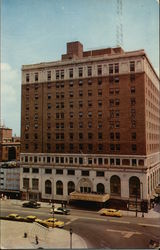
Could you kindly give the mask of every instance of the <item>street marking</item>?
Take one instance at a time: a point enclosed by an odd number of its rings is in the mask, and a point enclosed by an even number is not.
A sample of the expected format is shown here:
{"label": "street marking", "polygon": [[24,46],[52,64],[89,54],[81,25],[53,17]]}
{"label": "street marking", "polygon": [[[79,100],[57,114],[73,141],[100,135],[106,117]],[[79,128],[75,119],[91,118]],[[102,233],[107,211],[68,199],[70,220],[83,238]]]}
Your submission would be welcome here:
{"label": "street marking", "polygon": [[67,225],[68,225],[74,221],[75,221],[79,218],[74,218],[69,221],[64,224]]}
{"label": "street marking", "polygon": [[139,232],[127,231],[119,230],[107,229],[106,231],[110,232],[114,232],[121,233],[124,238],[129,238],[133,236],[134,234],[139,235],[143,234]]}
{"label": "street marking", "polygon": [[151,224],[139,223],[138,224],[138,225],[145,226],[156,227],[160,228],[160,225]]}
{"label": "street marking", "polygon": [[130,224],[130,222],[126,221],[122,221],[114,220],[110,219],[112,220],[109,220],[109,222],[122,223],[126,224]]}

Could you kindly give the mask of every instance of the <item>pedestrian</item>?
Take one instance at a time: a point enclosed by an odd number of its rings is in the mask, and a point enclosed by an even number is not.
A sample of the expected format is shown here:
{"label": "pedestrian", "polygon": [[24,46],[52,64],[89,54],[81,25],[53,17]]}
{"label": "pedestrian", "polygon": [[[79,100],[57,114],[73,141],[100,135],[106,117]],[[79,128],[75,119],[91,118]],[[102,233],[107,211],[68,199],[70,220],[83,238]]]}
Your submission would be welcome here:
{"label": "pedestrian", "polygon": [[39,243],[37,234],[35,237],[36,246],[38,243]]}

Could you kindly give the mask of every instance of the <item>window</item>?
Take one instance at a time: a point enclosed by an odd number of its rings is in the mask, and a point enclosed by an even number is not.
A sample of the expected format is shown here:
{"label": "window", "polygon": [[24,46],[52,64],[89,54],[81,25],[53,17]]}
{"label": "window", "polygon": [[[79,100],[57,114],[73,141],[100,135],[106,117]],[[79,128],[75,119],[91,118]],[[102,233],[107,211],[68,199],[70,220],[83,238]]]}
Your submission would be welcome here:
{"label": "window", "polygon": [[70,128],[73,128],[73,124],[74,123],[70,122]]}
{"label": "window", "polygon": [[133,82],[135,81],[135,74],[130,74],[130,81]]}
{"label": "window", "polygon": [[116,138],[116,140],[120,140],[120,133],[118,131],[116,134],[115,132]]}
{"label": "window", "polygon": [[100,100],[98,100],[98,107],[102,107],[102,101]]}
{"label": "window", "polygon": [[70,175],[75,175],[75,170],[69,169],[68,168],[67,174]]}
{"label": "window", "polygon": [[82,176],[89,176],[89,171],[85,170],[82,170],[81,173]]}
{"label": "window", "polygon": [[29,82],[30,78],[29,74],[26,74],[26,82]]}
{"label": "window", "polygon": [[51,79],[51,71],[47,71],[47,80],[50,81]]}
{"label": "window", "polygon": [[88,150],[90,153],[93,149],[93,145],[92,144],[88,144]]}
{"label": "window", "polygon": [[102,116],[102,112],[100,111],[98,111],[98,118],[101,118]]}
{"label": "window", "polygon": [[109,64],[109,74],[113,74],[113,64]]}
{"label": "window", "polygon": [[132,140],[136,140],[136,132],[133,132],[131,136],[132,138]]}
{"label": "window", "polygon": [[79,118],[82,118],[83,116],[83,112],[79,112]]}
{"label": "window", "polygon": [[83,122],[79,122],[79,128],[83,128]]}
{"label": "window", "polygon": [[59,70],[56,70],[56,78],[58,81],[59,77]]}
{"label": "window", "polygon": [[115,94],[119,94],[120,90],[116,88],[115,90]]}
{"label": "window", "polygon": [[101,85],[102,83],[102,79],[98,79],[98,85]]}
{"label": "window", "polygon": [[88,158],[88,164],[92,164],[92,158]]}
{"label": "window", "polygon": [[121,122],[117,121],[115,123],[115,128],[120,128],[120,123]]}
{"label": "window", "polygon": [[29,168],[23,168],[23,173],[29,173]]}
{"label": "window", "polygon": [[59,195],[63,195],[63,183],[61,181],[57,181],[56,184],[56,194]]}
{"label": "window", "polygon": [[61,79],[64,79],[64,70],[61,70]]}
{"label": "window", "polygon": [[131,106],[133,106],[137,103],[136,102],[135,98],[131,98]]}
{"label": "window", "polygon": [[120,151],[120,144],[116,144],[115,147],[116,145],[116,150],[119,151]]}
{"label": "window", "polygon": [[39,173],[39,169],[37,168],[32,168],[32,173]]}
{"label": "window", "polygon": [[47,105],[48,110],[49,109],[51,109],[51,104],[49,102]]}
{"label": "window", "polygon": [[110,110],[110,118],[114,118],[114,110]]}
{"label": "window", "polygon": [[136,166],[137,164],[137,160],[136,159],[132,159],[132,166]]}
{"label": "window", "polygon": [[114,133],[112,133],[114,132],[110,133],[110,139],[113,140],[114,140]]}
{"label": "window", "polygon": [[52,186],[51,188],[52,184],[50,180],[46,180],[45,183],[45,193],[47,194],[51,194],[52,192]]}
{"label": "window", "polygon": [[70,108],[73,108],[73,102],[70,102],[69,104]]}
{"label": "window", "polygon": [[96,176],[99,177],[104,177],[104,171],[96,171]]}
{"label": "window", "polygon": [[114,83],[119,83],[119,77],[115,77],[114,81],[116,82]]}
{"label": "window", "polygon": [[70,91],[69,94],[69,95],[72,99],[73,95],[73,91]]}
{"label": "window", "polygon": [[27,144],[25,144],[25,149],[28,149],[29,147],[29,145]]}
{"label": "window", "polygon": [[46,168],[48,169],[45,169],[45,174],[52,174],[52,169],[48,168],[50,169]]}
{"label": "window", "polygon": [[103,164],[103,159],[102,158],[98,158],[98,164],[101,165]]}
{"label": "window", "polygon": [[98,127],[99,129],[102,128],[102,122],[98,122]]}
{"label": "window", "polygon": [[73,139],[74,134],[72,133],[70,133],[69,136],[70,140],[74,140]]}
{"label": "window", "polygon": [[88,122],[88,128],[92,128],[92,122]]}
{"label": "window", "polygon": [[98,150],[101,151],[103,150],[103,144],[98,144]]}
{"label": "window", "polygon": [[90,66],[88,66],[88,76],[92,76],[92,67]]}
{"label": "window", "polygon": [[99,132],[98,135],[98,139],[102,139],[103,137],[101,132]]}
{"label": "window", "polygon": [[88,101],[88,107],[92,107],[92,101]]}
{"label": "window", "polygon": [[79,133],[79,139],[83,139],[83,133]]}
{"label": "window", "polygon": [[92,112],[88,112],[88,117],[91,118],[92,116]]}
{"label": "window", "polygon": [[118,110],[115,111],[116,118],[118,118],[120,115],[120,111]]}
{"label": "window", "polygon": [[114,144],[110,144],[110,150],[113,151],[115,150],[115,145]]}
{"label": "window", "polygon": [[110,99],[109,102],[109,106],[112,107],[114,106],[114,99]]}
{"label": "window", "polygon": [[111,89],[109,89],[109,94],[114,94],[114,89],[109,88]]}
{"label": "window", "polygon": [[56,169],[56,174],[63,175],[63,169]]}
{"label": "window", "polygon": [[92,90],[88,90],[88,96],[92,96]]}
{"label": "window", "polygon": [[131,88],[130,90],[132,95],[133,94],[135,93],[135,87],[134,86],[132,87]]}
{"label": "window", "polygon": [[81,89],[79,92],[79,96],[82,97],[83,95],[83,91]]}
{"label": "window", "polygon": [[81,79],[79,82],[79,86],[83,86],[83,81]]}
{"label": "window", "polygon": [[79,149],[82,154],[83,147],[83,144],[79,144]]}
{"label": "window", "polygon": [[51,94],[48,94],[47,97],[49,99],[51,99]]}
{"label": "window", "polygon": [[74,148],[74,144],[70,143],[69,146],[70,151],[72,151]]}
{"label": "window", "polygon": [[120,100],[118,99],[115,100],[115,105],[118,106],[119,106],[120,102]]}
{"label": "window", "polygon": [[83,102],[81,101],[79,101],[79,108],[83,107]]}
{"label": "window", "polygon": [[117,62],[115,65],[115,73],[119,73],[119,64]]}
{"label": "window", "polygon": [[102,65],[98,65],[97,68],[97,73],[98,75],[102,75]]}
{"label": "window", "polygon": [[88,133],[88,139],[92,139],[93,136],[92,133]]}
{"label": "window", "polygon": [[116,165],[120,165],[120,159],[116,159]]}
{"label": "window", "polygon": [[102,96],[102,90],[100,89],[98,89],[98,96]]}
{"label": "window", "polygon": [[70,68],[69,71],[69,77],[72,78],[73,78],[73,68]]}
{"label": "window", "polygon": [[133,152],[137,151],[137,147],[136,144],[132,144],[132,150]]}
{"label": "window", "polygon": [[38,73],[35,73],[35,81],[38,81]]}
{"label": "window", "polygon": [[78,69],[79,73],[79,77],[83,77],[83,68],[81,67]]}
{"label": "window", "polygon": [[70,112],[70,118],[73,118],[73,112]]}
{"label": "window", "polygon": [[135,63],[136,62],[132,61],[130,63],[130,72],[134,72],[135,70]]}
{"label": "window", "polygon": [[29,178],[23,178],[23,188],[25,189],[29,189]]}

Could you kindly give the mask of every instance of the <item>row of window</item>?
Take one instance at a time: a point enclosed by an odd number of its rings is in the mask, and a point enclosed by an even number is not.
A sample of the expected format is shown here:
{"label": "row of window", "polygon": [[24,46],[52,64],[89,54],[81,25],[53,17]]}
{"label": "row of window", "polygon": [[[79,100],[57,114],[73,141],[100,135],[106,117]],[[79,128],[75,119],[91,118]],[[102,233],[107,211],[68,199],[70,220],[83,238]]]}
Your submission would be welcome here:
{"label": "row of window", "polygon": [[[109,64],[109,74],[118,74],[119,72],[119,63],[114,63],[116,64]],[[55,72],[56,78],[56,80],[60,80],[59,79],[63,80],[65,76],[65,72],[64,69],[58,70],[58,68]],[[78,77],[83,77],[84,75],[84,69],[83,67],[79,67],[78,70]],[[100,76],[102,75],[102,65],[97,65],[97,75]],[[130,63],[130,72],[134,72],[135,70],[135,63],[136,62],[132,61]],[[88,66],[87,69],[87,73],[88,77],[92,76],[92,66]],[[69,68],[69,78],[73,78],[74,76],[74,70],[73,68]],[[51,79],[51,71],[47,71],[47,80],[50,81]],[[35,74],[34,72],[34,80],[37,81],[39,80],[39,76],[37,71]],[[30,75],[28,72],[26,75],[26,82],[29,82],[30,80]]]}
{"label": "row of window", "polygon": [[[81,170],[81,176],[89,176],[90,174],[91,173],[87,170]],[[96,171],[96,176],[99,177],[104,177],[104,171]],[[67,175],[75,175],[75,170],[73,169],[68,169],[67,171]],[[45,168],[45,174],[52,174],[52,169],[50,168]],[[63,175],[63,169],[56,169],[56,174],[59,175]],[[23,173],[30,173],[30,168],[24,167],[23,169]],[[39,168],[32,168],[32,173],[39,173]],[[119,164],[116,165],[120,165],[120,161]]]}
{"label": "row of window", "polygon": [[[60,156],[62,157],[56,156],[55,157],[45,156],[36,157],[38,156],[25,156],[21,158],[22,163],[23,162],[32,162],[36,163],[41,162],[46,163],[65,164],[79,164],[81,165],[85,163],[84,158],[82,157],[72,157],[70,156],[66,157]],[[103,165],[111,164],[112,165],[117,165],[117,160],[119,163],[120,159],[118,158],[107,158],[97,157],[91,158],[93,157],[86,157],[88,164]],[[133,166],[140,165],[144,165],[144,160],[142,159],[136,159],[132,158],[134,159],[121,159],[122,163],[122,165],[129,165]]]}

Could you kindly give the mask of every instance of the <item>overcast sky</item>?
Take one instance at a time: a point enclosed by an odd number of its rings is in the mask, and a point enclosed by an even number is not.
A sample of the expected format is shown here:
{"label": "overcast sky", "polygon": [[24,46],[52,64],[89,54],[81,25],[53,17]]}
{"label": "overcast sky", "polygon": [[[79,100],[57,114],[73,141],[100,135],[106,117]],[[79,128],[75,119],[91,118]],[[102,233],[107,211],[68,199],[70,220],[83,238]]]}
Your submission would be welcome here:
{"label": "overcast sky", "polygon": [[[59,60],[62,54],[66,54],[66,42],[79,40],[83,45],[85,50],[108,47],[112,47],[116,46],[116,26],[117,22],[116,9],[116,0],[1,0],[1,49],[2,53],[1,58],[1,68],[2,72],[1,77],[1,117],[6,127],[12,128],[14,133],[20,135],[21,90],[21,65],[50,61]],[[145,49],[153,65],[157,72],[159,67],[159,26],[159,9],[158,0],[122,0],[123,4],[123,14],[122,18],[123,26],[123,48],[127,51],[141,49]]]}

